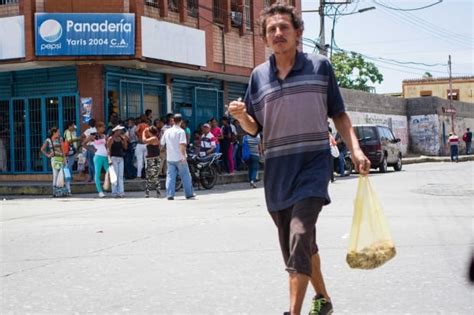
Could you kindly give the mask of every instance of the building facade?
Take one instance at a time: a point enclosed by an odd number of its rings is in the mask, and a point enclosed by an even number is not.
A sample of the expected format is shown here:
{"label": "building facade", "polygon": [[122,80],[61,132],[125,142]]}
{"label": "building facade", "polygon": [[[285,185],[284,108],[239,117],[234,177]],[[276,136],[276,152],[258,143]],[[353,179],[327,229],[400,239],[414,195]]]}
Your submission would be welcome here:
{"label": "building facade", "polygon": [[[411,98],[435,96],[444,99],[450,99],[450,91],[449,78],[422,78],[424,79],[404,80],[402,84],[403,96],[405,98]],[[452,78],[452,100],[470,103],[474,103],[474,76],[468,76],[466,77],[456,77]]]}
{"label": "building facade", "polygon": [[[221,117],[225,112],[225,104],[244,95],[248,78],[253,68],[266,60],[270,52],[262,42],[257,21],[260,11],[275,1],[237,0],[108,0],[98,1],[76,0],[0,0],[0,147],[0,174],[24,174],[49,173],[49,163],[39,152],[50,128],[56,126],[63,130],[67,121],[73,121],[84,131],[90,118],[107,122],[112,113],[117,113],[121,119],[137,117],[147,109],[152,109],[154,119],[171,112],[181,112],[189,121],[192,129],[212,117]],[[301,0],[288,1],[301,9]]]}

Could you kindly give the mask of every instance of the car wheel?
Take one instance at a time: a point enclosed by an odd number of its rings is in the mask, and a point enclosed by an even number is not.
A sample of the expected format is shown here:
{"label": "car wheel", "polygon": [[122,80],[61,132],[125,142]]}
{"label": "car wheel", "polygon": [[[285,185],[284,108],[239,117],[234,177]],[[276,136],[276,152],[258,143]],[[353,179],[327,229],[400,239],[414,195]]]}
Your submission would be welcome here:
{"label": "car wheel", "polygon": [[397,162],[394,166],[394,170],[397,171],[401,171],[402,169],[402,158],[400,155],[397,160]]}
{"label": "car wheel", "polygon": [[388,157],[384,156],[382,163],[379,168],[380,173],[384,173],[387,172],[388,166],[387,162],[387,158]]}

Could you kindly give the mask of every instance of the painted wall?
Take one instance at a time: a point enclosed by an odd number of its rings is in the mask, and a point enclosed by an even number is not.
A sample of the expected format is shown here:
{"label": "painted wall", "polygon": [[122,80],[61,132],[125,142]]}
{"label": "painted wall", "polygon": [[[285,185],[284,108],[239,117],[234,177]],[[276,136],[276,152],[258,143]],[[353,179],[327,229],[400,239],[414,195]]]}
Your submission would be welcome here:
{"label": "painted wall", "polygon": [[439,136],[440,132],[439,123],[439,116],[435,114],[431,114],[427,115],[414,115],[409,118],[410,140],[410,144],[411,152],[423,154],[428,155],[437,155],[440,151],[440,145]]}
{"label": "painted wall", "polygon": [[374,124],[383,125],[389,127],[393,132],[396,138],[400,138],[401,149],[403,156],[407,153],[409,144],[408,127],[408,121],[406,116],[398,115],[388,115],[384,114],[370,113],[357,112],[347,111],[351,119],[353,124]]}

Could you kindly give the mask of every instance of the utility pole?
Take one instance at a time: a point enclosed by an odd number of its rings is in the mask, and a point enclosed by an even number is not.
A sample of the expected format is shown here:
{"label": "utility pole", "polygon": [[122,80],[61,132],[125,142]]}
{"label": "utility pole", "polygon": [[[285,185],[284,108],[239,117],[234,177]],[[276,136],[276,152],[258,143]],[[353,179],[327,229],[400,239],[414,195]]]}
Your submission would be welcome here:
{"label": "utility pole", "polygon": [[448,63],[449,73],[449,106],[451,113],[452,130],[453,134],[455,132],[454,119],[455,112],[453,108],[452,101],[453,94],[452,89],[452,69],[451,65],[452,65],[451,59],[451,55],[449,55]]}
{"label": "utility pole", "polygon": [[325,25],[324,21],[325,17],[325,9],[324,11],[325,4],[325,0],[320,0],[319,12],[320,18],[320,36],[319,41],[320,45],[322,48],[322,55],[327,56],[327,50],[325,46]]}

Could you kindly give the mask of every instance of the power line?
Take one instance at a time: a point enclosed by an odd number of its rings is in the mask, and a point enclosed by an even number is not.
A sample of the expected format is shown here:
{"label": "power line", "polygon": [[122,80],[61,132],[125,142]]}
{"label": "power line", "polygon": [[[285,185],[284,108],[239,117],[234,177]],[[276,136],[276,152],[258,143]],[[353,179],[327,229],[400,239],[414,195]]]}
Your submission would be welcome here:
{"label": "power line", "polygon": [[420,29],[421,30],[431,35],[432,36],[442,40],[446,42],[451,42],[451,44],[462,45],[460,46],[469,47],[470,49],[471,46],[463,40],[455,38],[446,34],[436,32],[430,27],[423,24],[421,24],[407,17],[395,14],[394,12],[391,12],[387,10],[383,10],[384,14],[385,13],[391,18],[398,20],[397,23],[401,21],[409,24]]}
{"label": "power line", "polygon": [[404,12],[411,11],[415,11],[425,9],[439,4],[443,2],[443,0],[438,0],[437,2],[421,7],[408,9],[404,9],[395,7],[391,7],[375,0],[373,0],[373,2],[383,7],[391,10],[400,11],[406,11]]}
{"label": "power line", "polygon": [[[419,65],[427,67],[444,67],[448,65],[446,63],[428,64],[419,62],[407,61],[401,61],[393,59],[389,59],[380,57],[376,57],[368,55],[358,52],[346,50],[339,47],[334,40],[334,50],[339,52],[350,53],[358,54],[367,59],[373,62],[377,63],[377,66],[388,68],[387,66],[381,66],[380,63],[385,65],[389,65],[398,67],[406,69],[415,70],[426,72],[431,72],[435,73],[446,74],[446,71],[442,71],[431,69],[423,68],[408,66],[409,65]],[[309,42],[314,45],[305,44],[305,46],[313,48],[317,47],[318,42],[310,39],[306,39],[306,42]],[[465,73],[454,73],[457,75],[469,75],[471,74]],[[389,68],[390,69],[394,70],[393,68]]]}
{"label": "power line", "polygon": [[389,10],[382,8],[382,12],[386,13],[391,17],[402,21],[410,24],[422,30],[431,35],[444,40],[460,45],[467,46],[471,48],[473,43],[473,39],[464,36],[442,28],[437,25],[412,14],[408,12],[398,12]]}

